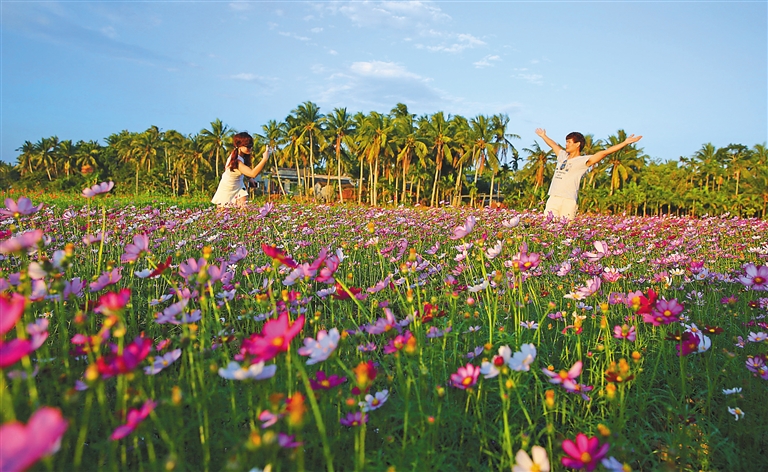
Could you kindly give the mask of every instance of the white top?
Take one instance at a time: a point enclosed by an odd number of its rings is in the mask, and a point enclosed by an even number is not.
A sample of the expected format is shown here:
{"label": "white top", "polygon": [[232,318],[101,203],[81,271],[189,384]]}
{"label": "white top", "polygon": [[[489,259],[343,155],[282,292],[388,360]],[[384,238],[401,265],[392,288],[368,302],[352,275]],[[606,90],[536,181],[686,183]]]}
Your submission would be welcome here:
{"label": "white top", "polygon": [[581,179],[588,169],[587,162],[592,155],[579,156],[572,158],[568,158],[568,154],[565,150],[561,150],[557,155],[557,163],[548,194],[554,196],[576,200]]}
{"label": "white top", "polygon": [[[220,182],[216,192],[211,201],[213,203],[219,205],[225,205],[234,203],[239,198],[249,196],[245,187],[244,180],[244,176],[237,168],[233,171],[228,168],[231,161],[231,155],[225,163],[225,169],[221,176]],[[239,156],[237,160],[244,163],[243,158]]]}

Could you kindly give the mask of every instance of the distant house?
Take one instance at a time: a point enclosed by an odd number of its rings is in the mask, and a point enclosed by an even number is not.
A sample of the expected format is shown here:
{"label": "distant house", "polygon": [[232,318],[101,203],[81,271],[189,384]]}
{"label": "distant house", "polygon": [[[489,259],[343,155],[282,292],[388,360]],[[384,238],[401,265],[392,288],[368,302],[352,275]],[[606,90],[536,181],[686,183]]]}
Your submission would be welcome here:
{"label": "distant house", "polygon": [[[286,195],[300,195],[304,188],[312,187],[312,175],[305,169],[301,169],[301,178],[298,177],[296,168],[280,167],[275,173],[274,169],[265,170],[254,179],[251,179],[251,185],[255,190],[257,194],[278,194],[282,193],[280,186],[282,183],[282,188]],[[335,175],[314,174],[314,178],[315,184],[320,186],[316,190],[319,196],[323,188],[329,185],[329,183],[336,184],[340,182],[344,198],[349,199],[355,197],[355,190],[357,186],[357,181],[348,176],[342,175],[340,179]],[[326,190],[322,194],[324,200],[330,200],[327,196],[331,194]],[[333,194],[338,195],[337,191]]]}

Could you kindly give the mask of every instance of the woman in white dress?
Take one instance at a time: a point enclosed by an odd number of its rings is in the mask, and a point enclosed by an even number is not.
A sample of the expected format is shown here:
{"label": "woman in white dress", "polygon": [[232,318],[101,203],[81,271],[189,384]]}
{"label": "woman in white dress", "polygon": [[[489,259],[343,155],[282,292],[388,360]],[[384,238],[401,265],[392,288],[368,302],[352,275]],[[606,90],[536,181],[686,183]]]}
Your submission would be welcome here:
{"label": "woman in white dress", "polygon": [[221,176],[220,182],[216,192],[211,201],[221,208],[228,206],[236,206],[241,207],[245,205],[248,195],[243,177],[254,178],[262,171],[267,162],[269,155],[269,148],[265,149],[261,160],[255,167],[251,167],[251,157],[253,146],[253,139],[249,133],[242,132],[233,136],[234,149],[225,164],[225,169]]}

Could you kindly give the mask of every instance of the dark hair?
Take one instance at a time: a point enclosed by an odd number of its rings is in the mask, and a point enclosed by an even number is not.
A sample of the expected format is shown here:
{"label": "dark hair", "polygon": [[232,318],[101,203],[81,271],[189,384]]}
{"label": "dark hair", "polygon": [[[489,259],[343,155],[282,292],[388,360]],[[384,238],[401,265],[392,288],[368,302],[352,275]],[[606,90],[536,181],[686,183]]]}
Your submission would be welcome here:
{"label": "dark hair", "polygon": [[[247,132],[241,132],[234,135],[232,139],[234,147],[230,157],[229,168],[230,171],[235,171],[239,166],[238,162],[239,148],[243,146],[249,147],[253,147],[253,137]],[[242,155],[245,165],[251,167],[251,155],[246,154]]]}
{"label": "dark hair", "polygon": [[566,140],[570,139],[574,142],[580,144],[579,152],[583,151],[586,144],[586,141],[582,133],[576,132],[571,132],[566,136]]}

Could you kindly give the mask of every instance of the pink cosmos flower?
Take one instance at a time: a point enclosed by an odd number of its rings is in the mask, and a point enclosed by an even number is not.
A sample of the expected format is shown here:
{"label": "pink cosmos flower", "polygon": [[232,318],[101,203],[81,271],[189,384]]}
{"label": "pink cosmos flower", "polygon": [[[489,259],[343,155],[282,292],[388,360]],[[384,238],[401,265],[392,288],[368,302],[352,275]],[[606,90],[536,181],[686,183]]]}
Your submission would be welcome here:
{"label": "pink cosmos flower", "polygon": [[0,319],[0,368],[4,368],[14,364],[40,347],[48,336],[47,328],[48,324],[48,320],[40,320],[33,324],[27,325],[27,333],[32,337],[29,339],[15,339],[6,342],[3,338],[5,334],[13,328],[19,320],[24,312],[26,300],[23,295],[13,293],[12,295],[0,294],[0,312],[3,316]]}
{"label": "pink cosmos flower", "polygon": [[634,342],[636,338],[636,330],[635,326],[630,326],[626,324],[620,325],[622,326],[616,325],[614,328],[614,332],[613,337],[617,339],[623,339],[632,342]]}
{"label": "pink cosmos flower", "polygon": [[118,440],[124,438],[135,430],[138,426],[154,409],[157,404],[151,400],[147,400],[140,409],[130,409],[127,415],[125,424],[115,429],[110,437],[110,440]]}
{"label": "pink cosmos flower", "polygon": [[91,292],[97,292],[110,285],[116,284],[122,278],[121,273],[123,266],[118,266],[120,267],[116,267],[111,271],[102,273],[96,281],[89,284]]}
{"label": "pink cosmos flower", "polygon": [[459,368],[456,373],[450,375],[450,381],[451,385],[460,389],[466,389],[475,385],[481,372],[480,371],[480,367],[475,366],[468,362],[465,366]]}
{"label": "pink cosmos flower", "polygon": [[346,382],[347,378],[345,377],[339,377],[338,375],[334,374],[329,377],[322,371],[318,371],[315,375],[315,379],[309,379],[310,385],[313,390],[328,390],[345,382]]}
{"label": "pink cosmos flower", "polygon": [[208,262],[202,257],[198,261],[193,258],[189,258],[186,262],[181,262],[179,265],[179,273],[184,279],[188,281],[190,277],[198,274],[204,269]]}
{"label": "pink cosmos flower", "polygon": [[171,364],[177,360],[178,360],[181,354],[181,349],[178,348],[168,352],[162,356],[155,358],[152,365],[144,368],[145,374],[150,375],[155,375],[163,370]]}
{"label": "pink cosmos flower", "polygon": [[278,445],[283,448],[295,448],[303,445],[303,442],[295,442],[295,435],[290,435],[280,432],[282,433],[278,433]]}
{"label": "pink cosmos flower", "polygon": [[282,250],[274,246],[272,246],[262,243],[262,248],[263,252],[275,262],[279,264],[285,265],[291,268],[295,268],[299,265]]}
{"label": "pink cosmos flower", "polygon": [[608,254],[608,244],[604,241],[594,241],[593,245],[595,249],[595,252],[583,252],[584,259],[585,258],[591,262],[597,262]]}
{"label": "pink cosmos flower", "polygon": [[598,277],[594,277],[586,282],[586,284],[582,287],[577,288],[576,291],[565,295],[564,298],[567,298],[577,300],[583,300],[599,291],[601,286],[601,279]]}
{"label": "pink cosmos flower", "polygon": [[114,182],[110,181],[111,182],[104,182],[94,185],[89,188],[83,189],[82,196],[88,198],[92,198],[97,195],[104,194],[110,191],[114,186]]}
{"label": "pink cosmos flower", "polygon": [[536,253],[528,253],[528,248],[526,242],[521,245],[520,251],[513,257],[509,263],[505,262],[505,266],[507,266],[523,272],[530,270],[536,269],[539,265],[541,261],[541,256]]}
{"label": "pink cosmos flower", "polygon": [[368,415],[362,412],[359,411],[348,413],[345,417],[340,419],[340,424],[344,426],[351,427],[356,427],[368,422]]}
{"label": "pink cosmos flower", "polygon": [[657,300],[654,307],[650,311],[650,313],[643,313],[643,320],[656,326],[663,324],[669,324],[679,320],[679,315],[684,309],[683,305],[679,304],[676,299],[668,300],[662,298]]}
{"label": "pink cosmos flower", "polygon": [[761,266],[757,267],[753,263],[749,263],[744,267],[745,275],[739,276],[738,279],[743,285],[749,289],[760,291],[768,291],[768,266]]}
{"label": "pink cosmos flower", "polygon": [[20,253],[31,249],[37,246],[43,235],[43,231],[39,229],[36,230],[28,231],[0,242],[0,254]]}
{"label": "pink cosmos flower", "polygon": [[284,352],[288,350],[291,341],[302,329],[306,318],[302,315],[297,318],[295,322],[290,323],[287,313],[283,313],[276,319],[269,320],[264,326],[261,333],[252,335],[247,339],[244,340],[240,351],[240,361],[247,355],[254,357],[256,362],[270,360],[277,356],[280,352]]}
{"label": "pink cosmos flower", "polygon": [[379,408],[387,401],[389,393],[387,389],[383,389],[385,390],[378,392],[374,395],[366,394],[363,401],[359,402],[359,406],[361,407],[362,411],[366,413]]}
{"label": "pink cosmos flower", "polygon": [[763,358],[759,356],[755,357],[749,356],[746,362],[746,366],[748,370],[756,374],[765,380],[768,380],[768,369]]}
{"label": "pink cosmos flower", "polygon": [[121,263],[135,262],[140,256],[149,252],[149,239],[147,235],[143,234],[139,234],[133,236],[133,243],[126,245],[125,251],[121,256]]}
{"label": "pink cosmos flower", "polygon": [[586,469],[588,472],[594,470],[600,462],[607,454],[610,445],[607,443],[601,445],[597,437],[588,437],[582,433],[578,433],[575,442],[569,439],[564,440],[562,445],[564,452],[568,455],[560,459],[563,466],[576,469]]}
{"label": "pink cosmos flower", "polygon": [[69,424],[63,417],[59,409],[48,407],[41,407],[30,418],[26,425],[16,421],[3,424],[0,428],[0,471],[23,471],[27,469],[41,458],[54,453],[59,450],[61,439]]}
{"label": "pink cosmos flower", "polygon": [[10,198],[5,198],[5,209],[0,209],[0,215],[16,218],[23,215],[27,215],[35,213],[41,209],[43,205],[42,203],[36,206],[34,206],[29,198],[22,196],[16,201]]}
{"label": "pink cosmos flower", "polygon": [[131,293],[131,289],[127,288],[123,288],[118,292],[108,292],[100,296],[94,309],[94,312],[104,314],[105,316],[116,315],[120,313],[130,300]]}
{"label": "pink cosmos flower", "polygon": [[298,354],[304,356],[309,356],[306,365],[312,365],[324,361],[332,354],[338,345],[340,338],[340,334],[337,328],[332,328],[330,331],[322,330],[318,333],[316,340],[312,338],[308,337],[304,339],[304,346],[298,349]]}
{"label": "pink cosmos flower", "polygon": [[685,356],[698,351],[700,339],[696,334],[689,331],[685,331],[682,335],[680,343],[676,345],[677,355],[680,356]]}
{"label": "pink cosmos flower", "polygon": [[465,224],[457,227],[453,230],[453,234],[449,238],[453,240],[461,239],[468,235],[473,230],[476,220],[474,216],[471,215],[467,217]]}
{"label": "pink cosmos flower", "polygon": [[581,361],[577,361],[568,371],[562,370],[557,373],[545,368],[541,371],[550,378],[550,383],[557,384],[562,384],[565,388],[577,386],[577,377],[581,374],[583,365]]}
{"label": "pink cosmos flower", "polygon": [[131,343],[125,346],[121,354],[118,354],[117,346],[113,346],[112,352],[98,358],[97,363],[98,372],[104,379],[133,371],[148,355],[152,347],[152,340],[138,336]]}

